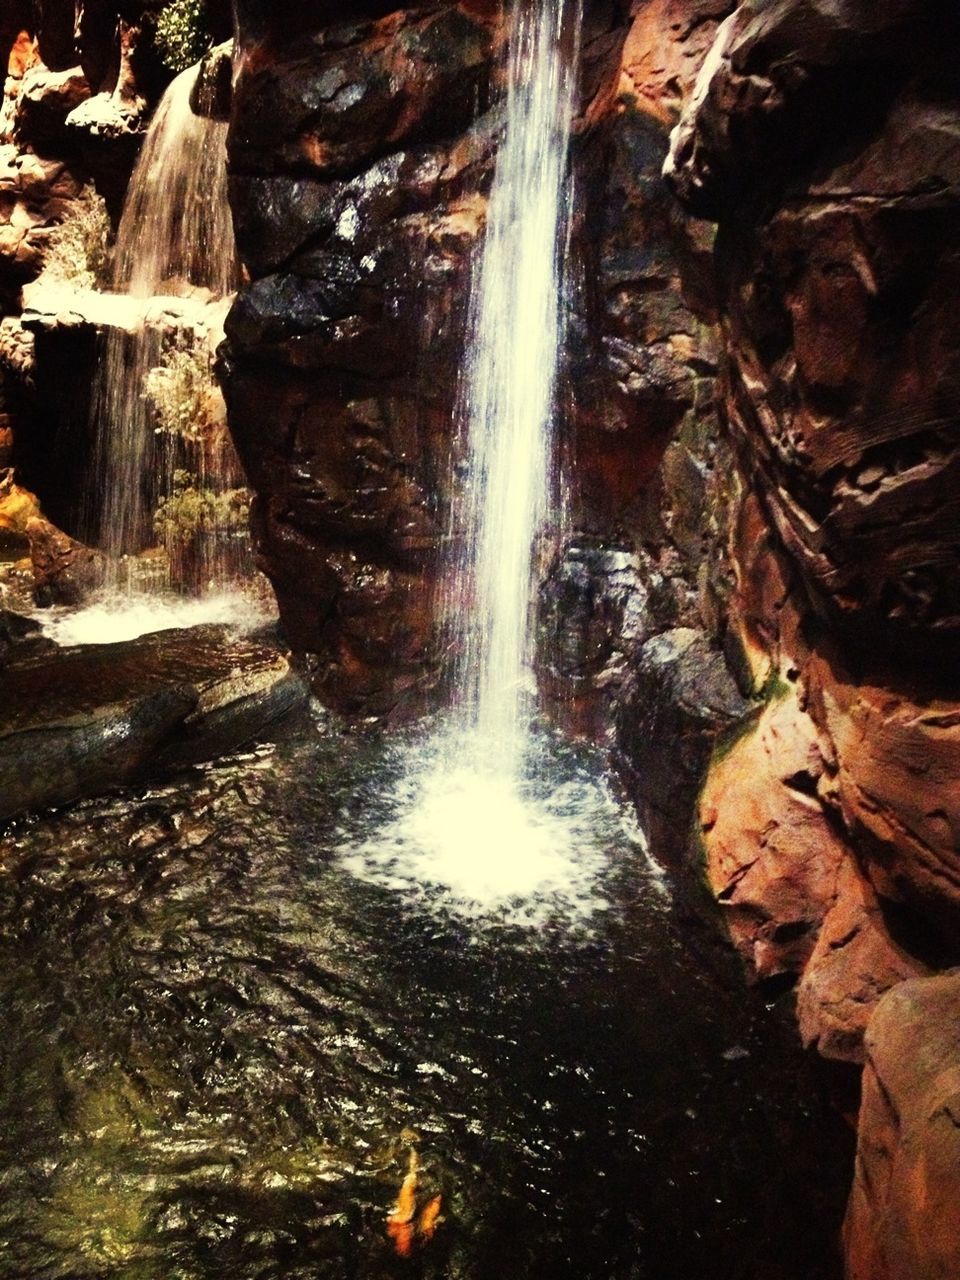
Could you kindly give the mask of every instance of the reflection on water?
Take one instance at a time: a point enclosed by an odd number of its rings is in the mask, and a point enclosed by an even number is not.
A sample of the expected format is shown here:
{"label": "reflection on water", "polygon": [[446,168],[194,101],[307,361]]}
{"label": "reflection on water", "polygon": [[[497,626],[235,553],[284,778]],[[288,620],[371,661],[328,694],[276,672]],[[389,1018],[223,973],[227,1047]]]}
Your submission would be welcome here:
{"label": "reflection on water", "polygon": [[[847,1147],[810,1094],[798,1057],[763,1009],[734,982],[706,938],[654,888],[648,862],[604,800],[603,850],[588,846],[581,888],[539,917],[540,928],[520,927],[515,890],[483,912],[461,906],[472,895],[434,864],[435,889],[411,892],[418,867],[400,862],[401,893],[369,869],[382,830],[404,819],[396,804],[406,746],[396,739],[316,733],[200,771],[137,797],[83,804],[55,818],[14,828],[0,846],[0,989],[5,1014],[0,1059],[0,1278],[145,1280],[442,1277],[475,1280],[816,1280],[836,1275],[831,1252],[847,1175]],[[562,797],[590,791],[593,762],[559,747],[549,751],[553,782]],[[464,830],[464,857],[483,859],[484,837]],[[569,836],[571,815],[540,801]],[[589,928],[577,926],[577,910],[590,901]]]}

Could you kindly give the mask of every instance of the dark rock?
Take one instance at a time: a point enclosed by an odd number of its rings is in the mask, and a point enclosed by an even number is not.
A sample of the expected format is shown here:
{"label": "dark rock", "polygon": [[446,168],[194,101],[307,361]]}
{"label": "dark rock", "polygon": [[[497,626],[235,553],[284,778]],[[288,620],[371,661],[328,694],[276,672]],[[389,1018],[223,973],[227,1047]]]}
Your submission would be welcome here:
{"label": "dark rock", "polygon": [[19,655],[52,649],[54,644],[43,637],[41,624],[33,619],[8,609],[0,608],[0,668]]}
{"label": "dark rock", "polygon": [[178,632],[166,632],[118,645],[80,647],[12,662],[0,675],[0,821],[37,808],[64,804],[164,771],[209,759],[269,735],[274,725],[305,704],[306,688],[281,652],[231,637],[225,628],[208,627]]}
{"label": "dark rock", "polygon": [[39,605],[46,606],[57,604],[76,606],[82,604],[86,597],[102,585],[105,572],[105,562],[101,553],[73,539],[44,519],[35,517],[28,522],[26,529],[35,582],[35,597]]}
{"label": "dark rock", "polygon": [[44,66],[34,68],[25,74],[17,106],[16,133],[19,141],[48,147],[65,141],[66,121],[71,112],[90,97],[91,89],[81,68],[77,65],[61,71],[53,71]]}
{"label": "dark rock", "polygon": [[190,103],[192,109],[197,115],[229,123],[232,105],[233,63],[233,40],[228,40],[212,49],[202,60]]}
{"label": "dark rock", "polygon": [[643,821],[657,856],[673,861],[688,852],[696,802],[717,737],[747,715],[752,706],[740,693],[723,656],[705,633],[689,628],[677,628],[649,639],[639,651],[636,667],[625,686],[616,717],[616,743]]}
{"label": "dark rock", "polygon": [[230,143],[235,165],[245,172],[271,173],[283,168],[311,169],[320,177],[355,172],[377,156],[409,142],[453,138],[470,124],[483,97],[490,65],[491,39],[489,27],[452,4],[423,17],[402,10],[373,25],[317,33],[313,39],[292,44],[285,62],[258,62],[249,56],[236,86],[236,105]]}

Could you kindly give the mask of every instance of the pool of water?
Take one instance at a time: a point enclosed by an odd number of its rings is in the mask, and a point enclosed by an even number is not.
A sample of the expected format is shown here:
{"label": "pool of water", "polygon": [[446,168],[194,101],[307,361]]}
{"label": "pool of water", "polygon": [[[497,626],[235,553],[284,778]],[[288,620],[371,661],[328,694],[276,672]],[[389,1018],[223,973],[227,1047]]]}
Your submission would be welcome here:
{"label": "pool of water", "polygon": [[[10,829],[0,844],[0,989],[5,1017],[0,1057],[0,1277],[36,1280],[236,1280],[418,1277],[429,1280],[824,1280],[839,1277],[835,1239],[850,1171],[850,1141],[815,1093],[793,1040],[690,915],[682,912],[610,795],[598,759],[544,736],[533,769],[541,795],[530,798],[546,869],[543,884],[451,874],[449,837],[438,855],[414,820],[432,740],[412,734],[342,733],[314,724],[280,744],[186,774],[157,789],[91,803]],[[475,860],[504,846],[502,828],[485,829],[485,801],[464,812],[463,858]],[[456,841],[457,787],[442,816]]]}

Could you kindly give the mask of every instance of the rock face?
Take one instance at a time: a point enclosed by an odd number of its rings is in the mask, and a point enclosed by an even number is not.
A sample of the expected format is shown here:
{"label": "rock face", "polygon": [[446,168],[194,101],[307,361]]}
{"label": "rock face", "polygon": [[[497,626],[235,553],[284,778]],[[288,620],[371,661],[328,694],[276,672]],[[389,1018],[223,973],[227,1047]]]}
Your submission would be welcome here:
{"label": "rock face", "polygon": [[[470,263],[484,220],[499,118],[486,109],[498,81],[504,33],[498,6],[466,1],[398,10],[390,4],[362,5],[352,22],[334,18],[331,5],[307,5],[294,23],[254,3],[240,6],[241,58],[231,125],[232,200],[242,256],[253,278],[231,314],[223,364],[233,432],[258,499],[255,523],[262,564],[276,586],[285,627],[294,645],[315,655],[315,685],[324,698],[355,713],[413,709],[427,698],[440,676],[433,590],[447,517],[454,411],[463,356]],[[655,630],[699,624],[697,577],[710,531],[704,503],[715,446],[709,427],[716,353],[708,330],[683,299],[686,288],[707,295],[705,230],[678,212],[659,176],[670,127],[728,3],[673,3],[653,5],[670,34],[646,51],[643,23],[622,3],[590,3],[585,10],[580,119],[573,163],[580,195],[573,231],[577,304],[568,380],[574,409],[560,428],[572,486],[574,534],[557,552],[544,597],[547,613],[575,594],[578,621],[566,629],[543,676],[551,691],[574,684],[575,719],[595,728],[594,704],[613,702],[627,659],[641,639],[601,550],[614,542],[643,594],[649,582],[659,607]]]}
{"label": "rock face", "polygon": [[960,973],[954,973],[901,984],[882,1000],[869,1027],[855,1179],[845,1225],[848,1280],[942,1280],[960,1274],[960,1232],[957,1227],[957,1205],[960,1198]]}
{"label": "rock face", "polygon": [[263,645],[231,639],[224,628],[208,627],[179,632],[165,632],[122,644],[82,647],[11,660],[0,674],[0,822],[37,808],[61,805],[172,769],[210,759],[253,741],[268,739],[274,725],[305,705],[307,689],[281,653]]}
{"label": "rock face", "polygon": [[483,215],[480,194],[492,151],[488,132],[469,129],[490,77],[495,29],[481,5],[441,5],[354,23],[330,22],[308,35],[288,37],[286,18],[243,47],[230,136],[233,200],[240,252],[254,278],[229,317],[223,370],[232,432],[257,499],[255,522],[262,564],[275,585],[286,631],[296,648],[316,655],[316,687],[331,700],[354,710],[387,711],[406,690],[414,700],[433,679],[431,596],[435,547],[440,537],[438,460],[446,456],[460,360],[469,257]]}
{"label": "rock face", "polygon": [[[960,343],[954,316],[960,283],[960,91],[955,68],[960,12],[938,0],[883,0],[867,5],[838,0],[748,0],[724,23],[674,136],[666,175],[691,211],[719,222],[715,255],[725,358],[720,388],[737,470],[731,544],[733,590],[724,613],[750,674],[780,673],[799,689],[798,709],[817,764],[806,796],[756,779],[763,757],[785,764],[783,752],[763,751],[763,730],[713,769],[702,813],[716,889],[786,925],[797,912],[776,903],[776,869],[805,864],[806,827],[791,832],[792,814],[805,807],[836,872],[833,891],[820,876],[808,892],[806,945],[794,959],[803,1039],[834,1059],[867,1059],[857,1178],[847,1226],[848,1275],[859,1280],[953,1275],[959,1271],[955,1139],[956,979],[905,980],[957,961],[960,683],[960,511],[956,505],[960,470]],[[773,840],[735,834],[743,807],[786,844],[763,872]]]}

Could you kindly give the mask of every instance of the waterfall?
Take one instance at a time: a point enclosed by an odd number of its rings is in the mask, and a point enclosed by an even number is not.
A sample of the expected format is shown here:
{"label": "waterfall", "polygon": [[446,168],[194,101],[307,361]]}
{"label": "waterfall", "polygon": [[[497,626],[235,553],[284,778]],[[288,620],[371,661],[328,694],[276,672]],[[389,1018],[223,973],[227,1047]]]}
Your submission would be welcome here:
{"label": "waterfall", "polygon": [[568,157],[575,106],[580,0],[519,0],[510,42],[505,127],[491,193],[486,231],[472,289],[467,360],[459,410],[468,463],[464,489],[455,504],[454,522],[465,534],[447,604],[461,657],[458,681],[466,724],[501,773],[518,769],[528,726],[533,655],[537,538],[550,512],[554,481],[552,464],[557,375],[563,325],[563,272],[569,220]]}
{"label": "waterfall", "polygon": [[[112,283],[113,292],[141,302],[134,324],[108,328],[93,396],[97,449],[100,542],[110,558],[117,587],[122,576],[121,557],[156,541],[152,526],[158,506],[172,502],[178,475],[196,478],[191,520],[209,524],[216,499],[240,478],[223,428],[213,444],[196,419],[222,418],[222,402],[210,371],[230,295],[240,279],[227,192],[226,124],[195,114],[189,105],[199,71],[195,66],[179,75],[167,89],[154,116],[130,184],[117,237]],[[158,429],[157,401],[165,399],[174,428]],[[216,568],[205,565],[196,570],[199,576]]]}
{"label": "waterfall", "polygon": [[564,266],[569,237],[571,192],[567,172],[575,104],[582,0],[517,0],[508,54],[505,122],[482,245],[475,266],[470,305],[469,341],[459,406],[465,473],[453,505],[450,561],[445,576],[443,605],[447,627],[456,643],[459,704],[450,724],[404,751],[402,774],[392,793],[393,814],[371,822],[371,834],[359,843],[345,838],[340,860],[353,874],[409,895],[413,901],[435,900],[469,918],[493,918],[524,927],[590,919],[609,904],[602,883],[607,867],[606,849],[598,836],[611,815],[607,793],[562,765],[564,747],[548,734],[531,734],[538,546],[555,519],[554,425],[565,310]]}

